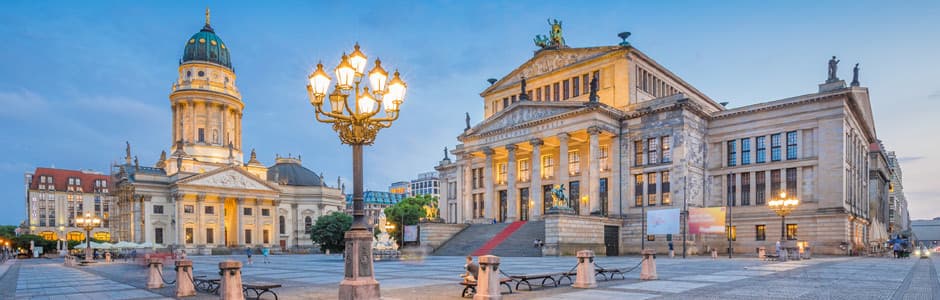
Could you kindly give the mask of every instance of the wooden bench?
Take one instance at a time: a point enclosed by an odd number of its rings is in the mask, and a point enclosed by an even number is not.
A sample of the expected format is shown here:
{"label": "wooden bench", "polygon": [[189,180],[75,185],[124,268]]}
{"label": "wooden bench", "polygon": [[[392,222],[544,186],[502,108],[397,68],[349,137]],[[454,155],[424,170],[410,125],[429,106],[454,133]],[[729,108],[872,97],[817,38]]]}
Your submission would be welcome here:
{"label": "wooden bench", "polygon": [[[473,296],[476,292],[477,281],[466,281],[466,280],[459,283],[464,286],[464,288],[460,296],[464,298],[469,298]],[[513,293],[512,287],[509,283],[513,281],[509,278],[500,278],[500,285],[507,287],[510,294]]]}
{"label": "wooden bench", "polygon": [[250,290],[254,295],[254,299],[261,299],[261,296],[265,294],[269,294],[273,295],[275,300],[279,299],[277,295],[273,289],[282,287],[282,284],[270,283],[257,282],[255,283],[242,283],[243,292],[246,297],[250,297],[249,292]]}
{"label": "wooden bench", "polygon": [[614,275],[618,275],[622,277],[620,278],[625,280],[625,269],[619,268],[595,268],[595,275],[602,275],[605,281],[614,279]]}
{"label": "wooden bench", "polygon": [[533,290],[529,281],[534,280],[542,279],[540,286],[547,287],[546,282],[550,282],[552,287],[557,287],[559,283],[555,278],[556,276],[561,277],[562,273],[546,273],[542,274],[513,275],[509,276],[512,280],[517,282],[515,287],[517,291],[520,290],[520,285],[524,282],[527,286],[528,290]]}
{"label": "wooden bench", "polygon": [[556,281],[558,286],[559,285],[563,284],[562,279],[566,279],[569,281],[568,284],[573,284],[574,278],[576,278],[577,273],[573,271],[569,271],[569,272],[558,273],[558,277]]}
{"label": "wooden bench", "polygon": [[779,259],[779,255],[773,254],[765,254],[764,260],[767,261],[778,261]]}

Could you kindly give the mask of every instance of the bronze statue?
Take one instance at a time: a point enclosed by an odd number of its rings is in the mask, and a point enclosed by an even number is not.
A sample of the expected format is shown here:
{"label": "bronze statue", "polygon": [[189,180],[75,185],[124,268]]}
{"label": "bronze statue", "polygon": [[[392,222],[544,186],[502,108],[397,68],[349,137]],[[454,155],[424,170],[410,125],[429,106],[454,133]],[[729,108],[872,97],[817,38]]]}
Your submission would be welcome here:
{"label": "bronze statue", "polygon": [[565,191],[564,184],[557,185],[550,191],[553,202],[553,207],[568,207],[568,200]]}
{"label": "bronze statue", "polygon": [[589,101],[592,102],[597,102],[598,100],[597,92],[598,88],[598,84],[597,82],[598,78],[597,74],[595,74],[590,82],[590,88]]}
{"label": "bronze statue", "polygon": [[548,20],[549,25],[551,26],[551,30],[548,36],[540,35],[536,35],[534,41],[537,46],[543,49],[551,49],[566,48],[565,41],[562,35],[562,23],[556,19],[552,20]]}
{"label": "bronze statue", "polygon": [[856,86],[860,86],[859,78],[859,72],[860,68],[859,67],[859,63],[856,63],[856,64],[853,69],[853,81],[851,82],[851,86],[858,87]]}
{"label": "bronze statue", "polygon": [[828,77],[827,82],[834,82],[839,80],[837,76],[837,72],[838,64],[841,61],[836,59],[836,56],[832,56],[832,59],[829,60],[828,67]]}
{"label": "bronze statue", "polygon": [[449,160],[448,154],[447,147],[444,147],[444,151],[445,157],[444,155],[444,160]]}
{"label": "bronze statue", "polygon": [[465,131],[470,129],[471,128],[470,123],[470,119],[469,112],[466,112],[465,123],[466,121],[466,126]]}
{"label": "bronze statue", "polygon": [[526,91],[526,80],[525,76],[522,76],[521,79],[521,89],[519,97],[520,101],[525,100],[529,100],[528,97],[528,95]]}

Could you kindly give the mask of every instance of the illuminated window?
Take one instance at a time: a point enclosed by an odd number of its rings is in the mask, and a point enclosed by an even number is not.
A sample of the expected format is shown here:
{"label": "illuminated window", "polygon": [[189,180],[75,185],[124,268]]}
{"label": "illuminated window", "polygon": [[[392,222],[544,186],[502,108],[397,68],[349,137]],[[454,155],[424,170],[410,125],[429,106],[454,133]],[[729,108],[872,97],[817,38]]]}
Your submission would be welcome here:
{"label": "illuminated window", "polygon": [[643,189],[644,175],[640,174],[636,174],[634,179],[635,185],[634,184],[635,198],[635,204],[638,208],[639,207],[643,206]]}
{"label": "illuminated window", "polygon": [[269,244],[270,240],[269,239],[269,231],[268,229],[264,229],[262,232],[263,244]]}
{"label": "illuminated window", "polygon": [[657,173],[648,173],[647,176],[647,204],[650,206],[655,206],[657,201],[657,189],[656,185],[657,179]]}
{"label": "illuminated window", "polygon": [[661,138],[661,148],[662,152],[661,154],[663,163],[670,163],[671,161],[671,136],[664,136],[662,137]]}
{"label": "illuminated window", "polygon": [[529,170],[530,160],[528,159],[521,159],[518,164],[518,166],[519,180],[523,182],[528,182],[530,178],[530,174]]}
{"label": "illuminated window", "polygon": [[643,142],[640,140],[636,141],[634,141],[634,149],[635,153],[634,164],[636,166],[642,166],[643,164],[643,158],[644,154],[643,147]]}
{"label": "illuminated window", "polygon": [[671,205],[671,199],[670,176],[670,171],[665,171],[661,173],[662,179],[661,177],[662,197],[662,205]]}
{"label": "illuminated window", "polygon": [[655,241],[655,235],[647,235],[647,241]]}
{"label": "illuminated window", "polygon": [[552,177],[554,173],[554,161],[552,155],[543,155],[541,159],[542,161],[542,178],[547,179]]}
{"label": "illuminated window", "polygon": [[786,224],[786,239],[789,240],[796,240],[797,238],[797,231],[798,227],[797,224]]}
{"label": "illuminated window", "polygon": [[188,244],[193,244],[194,242],[194,229],[190,227],[186,227],[188,228],[185,228],[185,243]]}
{"label": "illuminated window", "polygon": [[659,146],[659,138],[649,138],[648,141],[648,145],[647,149],[648,155],[648,159],[647,164],[655,164],[659,163],[659,158],[658,154]]}
{"label": "illuminated window", "polygon": [[497,171],[498,169],[497,176],[497,183],[500,184],[505,184],[507,180],[507,164],[505,163],[498,163],[497,166]]}
{"label": "illuminated window", "polygon": [[762,241],[766,240],[766,225],[756,225],[755,232],[756,230],[756,240],[758,241]]}
{"label": "illuminated window", "polygon": [[578,150],[568,151],[568,163],[569,175],[575,176],[581,174],[580,165],[581,167],[580,160],[580,153]]}
{"label": "illuminated window", "polygon": [[726,231],[727,239],[731,241],[736,241],[736,226],[726,226]]}
{"label": "illuminated window", "polygon": [[601,171],[605,171],[610,169],[609,152],[609,146],[605,145],[601,145],[600,148],[599,167]]}

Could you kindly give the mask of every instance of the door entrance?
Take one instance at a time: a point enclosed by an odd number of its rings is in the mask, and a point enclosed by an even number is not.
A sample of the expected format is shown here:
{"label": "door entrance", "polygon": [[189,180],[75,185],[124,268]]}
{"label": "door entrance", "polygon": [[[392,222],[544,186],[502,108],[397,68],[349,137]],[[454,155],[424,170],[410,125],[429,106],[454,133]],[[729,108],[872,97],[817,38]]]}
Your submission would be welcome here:
{"label": "door entrance", "polygon": [[519,190],[520,195],[520,199],[519,203],[520,211],[519,215],[521,221],[528,221],[529,199],[529,188],[523,188]]}
{"label": "door entrance", "polygon": [[287,245],[286,240],[283,240],[283,239],[279,241],[280,247],[282,251],[286,251]]}
{"label": "door entrance", "polygon": [[608,226],[604,225],[604,240],[606,251],[606,256],[619,256],[619,226]]}
{"label": "door entrance", "polygon": [[505,222],[507,213],[507,204],[508,198],[507,200],[508,195],[506,190],[500,190],[498,196],[499,194],[499,208],[498,219],[497,217],[498,222]]}

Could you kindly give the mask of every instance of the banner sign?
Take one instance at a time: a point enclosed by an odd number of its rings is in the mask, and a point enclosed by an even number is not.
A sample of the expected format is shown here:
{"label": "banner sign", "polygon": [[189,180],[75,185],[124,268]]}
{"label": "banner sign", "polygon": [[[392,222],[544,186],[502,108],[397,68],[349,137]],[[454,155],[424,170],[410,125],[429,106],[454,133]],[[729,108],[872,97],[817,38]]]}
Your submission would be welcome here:
{"label": "banner sign", "polygon": [[666,234],[679,234],[680,214],[680,210],[676,208],[674,209],[669,209],[651,210],[647,211],[647,235]]}
{"label": "banner sign", "polygon": [[711,233],[724,234],[725,230],[726,207],[712,207],[710,208],[689,208],[689,234],[696,234]]}
{"label": "banner sign", "polygon": [[404,241],[407,242],[416,242],[417,240],[417,225],[406,225],[404,229],[405,229],[404,234]]}

